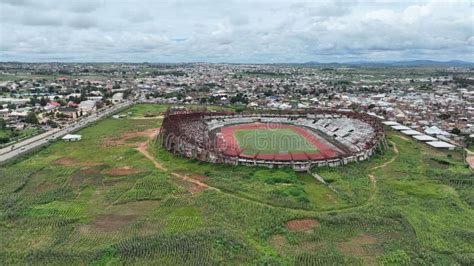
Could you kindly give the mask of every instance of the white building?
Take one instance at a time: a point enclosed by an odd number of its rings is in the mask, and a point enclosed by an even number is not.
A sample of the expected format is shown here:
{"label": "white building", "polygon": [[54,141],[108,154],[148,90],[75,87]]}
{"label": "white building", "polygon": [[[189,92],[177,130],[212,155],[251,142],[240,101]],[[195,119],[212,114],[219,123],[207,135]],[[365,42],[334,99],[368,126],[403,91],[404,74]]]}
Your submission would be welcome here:
{"label": "white building", "polygon": [[124,94],[122,93],[115,93],[112,97],[112,101],[114,104],[122,102],[124,98]]}
{"label": "white building", "polygon": [[79,104],[78,109],[84,113],[82,114],[89,114],[96,110],[96,101],[90,100],[85,100],[87,101],[83,101]]}
{"label": "white building", "polygon": [[81,137],[83,136],[79,135],[68,134],[63,137],[62,136],[62,140],[70,142],[77,141],[79,141],[83,138]]}

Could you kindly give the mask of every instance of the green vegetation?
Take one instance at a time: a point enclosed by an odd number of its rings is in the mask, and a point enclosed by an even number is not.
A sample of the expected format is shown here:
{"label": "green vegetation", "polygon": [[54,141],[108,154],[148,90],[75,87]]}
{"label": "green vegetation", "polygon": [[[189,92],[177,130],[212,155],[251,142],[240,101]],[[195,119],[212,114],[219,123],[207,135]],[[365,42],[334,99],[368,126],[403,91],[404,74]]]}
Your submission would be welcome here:
{"label": "green vegetation", "polygon": [[262,128],[260,129],[238,129],[234,131],[234,135],[236,138],[241,150],[242,149],[244,154],[251,155],[258,154],[256,153],[263,154],[294,153],[301,153],[305,152],[312,153],[317,152],[317,148],[308,141],[308,140],[292,129],[288,128],[270,129]]}
{"label": "green vegetation", "polygon": [[[129,115],[133,118],[143,118],[147,117],[150,118],[157,117],[163,114],[168,108],[174,106],[169,104],[161,104],[157,105],[149,104],[140,104],[133,106],[126,110],[119,113],[122,115]],[[230,107],[222,106],[217,106],[195,105],[186,105],[186,108],[195,109],[201,109],[206,108],[209,110],[224,110],[229,111],[234,109],[231,105]]]}
{"label": "green vegetation", "polygon": [[[337,192],[318,182],[308,174],[300,174],[287,169],[271,169],[211,164],[177,157],[159,147],[158,143],[149,142],[147,150],[165,170],[160,170],[136,148],[143,147],[150,130],[160,126],[160,118],[134,119],[148,112],[161,112],[165,107],[161,105],[136,105],[123,113],[133,112],[132,117],[104,120],[80,131],[84,139],[79,142],[56,142],[27,157],[20,158],[0,168],[0,261],[4,264],[37,264],[72,265],[81,264],[110,265],[133,264],[172,265],[195,264],[270,265],[401,264],[472,265],[474,261],[473,176],[463,164],[461,152],[440,152],[392,132],[387,132],[391,145],[390,150],[367,161],[336,168],[313,169]],[[189,181],[205,183],[207,187]]]}
{"label": "green vegetation", "polygon": [[28,128],[20,131],[12,129],[0,129],[0,145],[13,142],[33,136],[39,133],[39,130],[36,128]]}

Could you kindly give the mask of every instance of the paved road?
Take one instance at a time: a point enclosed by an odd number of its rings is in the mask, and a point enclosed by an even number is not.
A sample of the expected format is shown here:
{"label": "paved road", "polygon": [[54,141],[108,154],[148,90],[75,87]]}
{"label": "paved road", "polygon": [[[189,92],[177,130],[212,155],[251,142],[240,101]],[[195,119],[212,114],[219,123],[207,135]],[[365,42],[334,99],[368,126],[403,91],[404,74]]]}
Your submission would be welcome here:
{"label": "paved road", "polygon": [[8,146],[0,150],[0,162],[3,162],[21,154],[25,153],[42,145],[48,144],[49,140],[57,139],[67,134],[77,130],[86,126],[90,124],[123,108],[125,108],[133,104],[133,101],[127,102],[115,105],[105,110],[100,110],[100,112],[84,117],[70,125],[67,126],[61,129],[57,128],[35,136],[10,146]]}

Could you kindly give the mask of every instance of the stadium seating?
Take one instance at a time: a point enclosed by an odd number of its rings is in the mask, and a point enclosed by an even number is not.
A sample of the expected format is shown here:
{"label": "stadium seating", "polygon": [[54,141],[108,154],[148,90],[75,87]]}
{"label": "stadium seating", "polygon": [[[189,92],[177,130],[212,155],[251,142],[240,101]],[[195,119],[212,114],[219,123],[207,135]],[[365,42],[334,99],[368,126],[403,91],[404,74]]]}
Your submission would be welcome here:
{"label": "stadium seating", "polygon": [[[168,149],[181,154],[187,157],[200,159],[215,162],[225,162],[233,164],[266,165],[270,167],[276,167],[284,165],[290,165],[301,170],[314,165],[320,166],[325,165],[333,166],[368,158],[373,152],[377,145],[383,137],[383,128],[379,121],[365,114],[350,112],[343,112],[324,110],[317,110],[312,113],[293,111],[283,112],[247,113],[236,113],[214,112],[181,110],[176,112],[168,111],[165,115],[160,133],[161,138],[165,139],[164,145]],[[319,138],[322,137],[342,151],[337,157],[325,157],[323,153],[315,157],[299,155],[291,156],[291,162],[279,162],[277,156],[257,162],[252,158],[246,158],[242,157],[238,148],[230,155],[223,154],[220,149],[219,142],[225,142],[220,133],[220,128],[233,125],[253,123],[257,122],[273,124],[288,124],[306,128],[308,132]]]}

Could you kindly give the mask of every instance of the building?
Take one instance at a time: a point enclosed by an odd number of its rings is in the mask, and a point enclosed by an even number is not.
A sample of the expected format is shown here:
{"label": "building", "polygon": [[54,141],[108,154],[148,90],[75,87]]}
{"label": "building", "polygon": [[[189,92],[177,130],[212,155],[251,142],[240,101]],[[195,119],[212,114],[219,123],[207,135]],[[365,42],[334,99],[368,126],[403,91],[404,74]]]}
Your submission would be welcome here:
{"label": "building", "polygon": [[79,141],[83,138],[81,137],[83,136],[79,135],[68,134],[63,137],[62,136],[62,140],[70,142]]}
{"label": "building", "polygon": [[96,109],[96,101],[90,100],[85,100],[87,101],[82,101],[78,106],[78,108],[83,115],[85,114],[89,114],[93,113]]}
{"label": "building", "polygon": [[0,109],[0,118],[5,118],[9,116],[10,111],[7,109]]}
{"label": "building", "polygon": [[115,104],[122,102],[124,98],[124,94],[122,93],[115,93],[112,97],[112,102]]}
{"label": "building", "polygon": [[78,111],[76,108],[70,107],[62,107],[58,109],[57,108],[56,117],[62,116],[65,118],[69,118],[76,119],[78,116]]}

